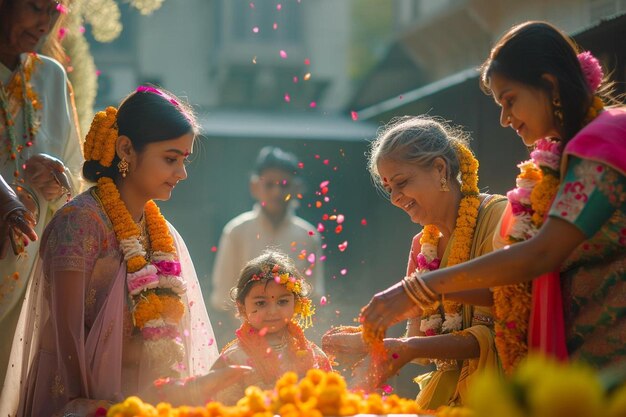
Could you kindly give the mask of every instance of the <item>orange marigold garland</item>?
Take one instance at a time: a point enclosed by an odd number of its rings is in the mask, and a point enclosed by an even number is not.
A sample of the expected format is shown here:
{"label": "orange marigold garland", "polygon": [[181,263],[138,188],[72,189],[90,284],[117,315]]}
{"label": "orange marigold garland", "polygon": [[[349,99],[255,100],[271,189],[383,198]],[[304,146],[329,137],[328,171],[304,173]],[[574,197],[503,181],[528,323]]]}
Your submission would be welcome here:
{"label": "orange marigold garland", "polygon": [[[154,201],[148,201],[144,208],[144,215],[147,240],[142,238],[142,230],[133,220],[125,205],[113,180],[108,177],[102,177],[98,180],[96,194],[111,222],[126,264],[127,276],[127,288],[131,304],[133,323],[143,334],[145,351],[151,356],[153,364],[157,364],[162,368],[155,370],[161,377],[175,377],[179,375],[179,370],[185,354],[184,347],[180,340],[179,325],[186,311],[182,298],[186,291],[186,284],[181,275],[181,268],[167,223]],[[115,145],[118,133],[116,123],[116,108],[111,107],[97,114],[85,141],[84,150],[86,160],[96,160],[103,166],[110,166],[115,155]]]}
{"label": "orange marigold garland", "polygon": [[[452,266],[464,262],[469,259],[480,203],[478,185],[478,162],[470,150],[461,143],[457,143],[455,147],[459,159],[461,176],[461,191],[463,195],[459,206],[457,219],[453,235],[453,240],[447,265]],[[462,304],[444,299],[443,304],[443,318],[439,307],[424,310],[420,326],[420,330],[428,336],[462,330]],[[415,273],[420,274],[429,271],[438,269],[440,265],[440,260],[436,258],[438,241],[440,237],[440,231],[433,225],[425,225],[420,240],[421,251],[418,255],[418,266]]]}
{"label": "orange marigold garland", "polygon": [[[27,148],[33,146],[35,141],[35,137],[40,127],[40,122],[37,112],[43,108],[42,104],[30,81],[35,67],[41,63],[41,58],[35,53],[28,54],[24,62],[6,87],[0,81],[0,110],[5,121],[6,139],[5,148],[8,155],[8,159],[14,161],[15,166],[14,173],[14,177],[18,178],[20,174],[20,167],[24,163],[20,161],[19,155],[25,147]],[[10,107],[12,99],[20,102],[23,113],[25,140],[23,144],[18,142],[18,138],[15,129],[15,123]]]}
{"label": "orange marigold garland", "polygon": [[[324,365],[315,363],[315,357],[309,345],[302,329],[299,325],[292,321],[288,323],[287,330],[286,352],[290,359],[285,358],[283,354],[270,346],[264,334],[251,326],[248,322],[244,322],[236,332],[237,339],[230,342],[223,350],[224,351],[238,341],[240,346],[246,353],[249,357],[255,369],[266,384],[270,384],[278,380],[282,374],[281,367],[281,362],[288,360],[296,364],[298,375],[305,375],[307,370],[317,368]],[[330,370],[328,366],[325,370]]]}

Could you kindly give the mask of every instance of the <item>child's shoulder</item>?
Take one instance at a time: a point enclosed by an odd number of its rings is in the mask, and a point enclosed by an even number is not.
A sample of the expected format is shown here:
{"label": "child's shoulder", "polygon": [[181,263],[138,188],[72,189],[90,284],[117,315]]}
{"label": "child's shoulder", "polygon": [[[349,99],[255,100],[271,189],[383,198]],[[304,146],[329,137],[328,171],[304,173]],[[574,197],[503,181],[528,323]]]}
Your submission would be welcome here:
{"label": "child's shoulder", "polygon": [[249,357],[240,344],[240,340],[235,339],[223,348],[220,357],[226,364],[231,365],[250,365],[249,362],[250,362]]}

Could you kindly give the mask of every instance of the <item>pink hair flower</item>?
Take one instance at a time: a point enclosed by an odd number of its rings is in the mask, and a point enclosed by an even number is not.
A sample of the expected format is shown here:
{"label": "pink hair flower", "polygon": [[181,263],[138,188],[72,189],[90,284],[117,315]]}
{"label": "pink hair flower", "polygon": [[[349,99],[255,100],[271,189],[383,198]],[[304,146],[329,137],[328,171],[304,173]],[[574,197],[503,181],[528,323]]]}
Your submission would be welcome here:
{"label": "pink hair flower", "polygon": [[592,92],[595,93],[599,87],[602,81],[603,76],[604,76],[602,68],[599,62],[588,50],[577,55],[579,61],[584,75],[588,85]]}

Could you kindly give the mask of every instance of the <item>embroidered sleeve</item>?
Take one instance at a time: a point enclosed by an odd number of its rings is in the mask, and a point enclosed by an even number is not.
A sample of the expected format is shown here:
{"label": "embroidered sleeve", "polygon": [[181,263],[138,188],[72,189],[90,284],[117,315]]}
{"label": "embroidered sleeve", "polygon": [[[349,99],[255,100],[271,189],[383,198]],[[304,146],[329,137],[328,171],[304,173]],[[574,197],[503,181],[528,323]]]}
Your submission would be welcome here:
{"label": "embroidered sleeve", "polygon": [[553,203],[550,212],[550,216],[564,219],[578,227],[588,238],[594,235],[609,219],[616,210],[626,202],[626,178],[618,172],[604,164],[590,160],[571,157],[566,174]]}
{"label": "embroidered sleeve", "polygon": [[92,271],[97,260],[101,256],[101,252],[109,246],[108,238],[104,224],[97,212],[69,204],[63,207],[54,218],[48,227],[47,232],[42,241],[42,247],[46,250],[41,252],[47,268],[51,268],[56,271],[68,271],[85,272]]}

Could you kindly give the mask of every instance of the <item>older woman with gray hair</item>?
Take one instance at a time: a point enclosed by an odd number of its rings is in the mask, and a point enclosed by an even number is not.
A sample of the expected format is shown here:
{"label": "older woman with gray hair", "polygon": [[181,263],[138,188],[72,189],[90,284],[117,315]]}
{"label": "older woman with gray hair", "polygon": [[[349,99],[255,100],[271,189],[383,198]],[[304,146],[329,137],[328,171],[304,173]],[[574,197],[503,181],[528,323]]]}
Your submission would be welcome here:
{"label": "older woman with gray hair", "polygon": [[[417,272],[442,268],[463,262],[491,251],[494,232],[506,202],[504,197],[478,193],[478,163],[467,145],[467,134],[435,118],[420,116],[398,118],[386,126],[372,143],[369,155],[369,170],[374,181],[389,197],[391,203],[405,212],[413,222],[422,226],[423,230],[413,238],[409,255],[406,277],[401,284],[414,299],[422,295],[417,286],[421,285]],[[498,366],[493,337],[492,297],[488,289],[458,294],[447,294],[438,307],[427,310],[414,309],[397,320],[408,319],[406,338],[385,339],[384,344],[391,356],[387,358],[371,357],[367,371],[362,367],[356,370],[358,385],[370,388],[381,384],[408,362],[434,363],[436,370],[414,379],[422,386],[416,402],[422,407],[432,409],[442,405],[464,403],[467,386],[478,369]],[[323,339],[323,349],[339,357],[343,354],[367,353],[367,347],[360,332],[332,329]],[[368,335],[381,338],[383,335]]]}

